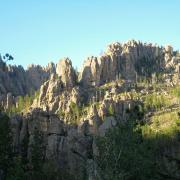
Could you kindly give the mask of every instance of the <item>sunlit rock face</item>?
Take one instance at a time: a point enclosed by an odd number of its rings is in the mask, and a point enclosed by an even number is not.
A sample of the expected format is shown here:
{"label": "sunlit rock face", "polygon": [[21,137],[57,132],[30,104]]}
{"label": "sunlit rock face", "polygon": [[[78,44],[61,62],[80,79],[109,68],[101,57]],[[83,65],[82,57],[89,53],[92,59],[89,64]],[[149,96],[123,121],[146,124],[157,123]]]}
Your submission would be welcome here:
{"label": "sunlit rock face", "polygon": [[123,78],[127,80],[134,81],[141,76],[150,76],[154,73],[161,71],[165,69],[169,70],[175,68],[177,72],[179,68],[178,58],[172,47],[168,45],[164,47],[160,47],[155,44],[147,43],[143,43],[139,41],[131,40],[124,43],[120,43],[116,42],[110,44],[102,55],[97,57],[93,56],[89,57],[85,60],[84,64],[79,73],[78,78],[75,71],[69,58],[64,58],[59,61],[56,66],[54,63],[50,63],[45,67],[38,65],[29,65],[26,71],[22,66],[17,66],[7,65],[3,62],[0,56],[0,93],[3,94],[12,93],[13,96],[29,94],[33,90],[39,89],[42,84],[49,79],[50,75],[56,73],[60,78],[66,88],[72,88],[77,85],[78,80],[84,87],[94,86],[98,86],[117,79]]}
{"label": "sunlit rock face", "polygon": [[51,73],[55,72],[55,65],[52,63],[48,64],[48,66],[46,67],[42,67],[39,65],[29,65],[26,71],[22,66],[20,66],[6,65],[1,59],[0,66],[0,83],[1,81],[0,92],[2,94],[6,94],[9,92],[10,92],[15,96],[21,95],[25,95],[31,92],[32,91],[36,90],[49,78]]}
{"label": "sunlit rock face", "polygon": [[75,86],[77,79],[75,71],[73,67],[72,68],[72,63],[69,58],[65,58],[61,60],[57,63],[56,68],[56,72],[57,74],[61,79],[65,87],[71,88]]}
{"label": "sunlit rock face", "polygon": [[100,69],[98,61],[98,59],[99,58],[91,56],[93,57],[86,58],[88,59],[85,61],[82,69],[79,76],[79,81],[80,79],[81,84],[86,86],[95,85],[93,86],[99,85],[100,81]]}
{"label": "sunlit rock face", "polygon": [[173,56],[173,50],[171,46],[167,46],[164,48],[156,45],[143,43],[136,41],[132,40],[122,44],[118,43],[113,43],[108,46],[104,54],[98,57],[89,57],[85,62],[80,72],[79,79],[81,83],[85,86],[98,86],[110,81],[115,80],[119,78],[123,78],[127,80],[135,81],[137,77],[142,75],[146,76],[150,76],[152,73],[164,68],[168,62],[172,60]]}
{"label": "sunlit rock face", "polygon": [[[0,92],[2,92],[0,99],[7,108],[11,107],[16,100],[15,96],[20,94],[25,95],[32,87],[39,90],[39,96],[33,102],[28,112],[21,115],[13,116],[11,119],[13,134],[14,145],[18,150],[23,139],[28,135],[29,147],[33,140],[33,135],[36,127],[43,134],[45,146],[45,153],[46,159],[57,161],[58,167],[68,169],[71,174],[78,174],[79,178],[85,171],[92,180],[93,175],[89,172],[96,172],[89,170],[94,168],[94,158],[97,153],[95,145],[95,136],[104,136],[109,129],[127,120],[129,116],[128,112],[141,103],[140,100],[133,100],[132,95],[128,90],[140,76],[150,78],[156,73],[163,72],[164,83],[167,77],[177,76],[176,81],[179,77],[180,57],[176,55],[171,46],[161,47],[151,44],[142,43],[138,41],[131,40],[125,43],[113,43],[108,46],[103,55],[96,57],[92,56],[87,59],[78,75],[75,71],[69,58],[65,58],[61,60],[55,66],[52,62],[46,67],[31,65],[26,71],[22,67],[10,66],[4,66],[4,62],[0,61]],[[144,94],[148,93],[148,90],[140,91],[140,93]],[[168,82],[173,83],[172,78]],[[30,157],[30,149],[28,151]],[[9,80],[6,83],[5,79]]]}
{"label": "sunlit rock face", "polygon": [[1,81],[0,92],[2,94],[6,94],[9,92],[10,92],[15,96],[20,95],[24,95],[30,93],[30,92],[38,89],[49,77],[51,73],[55,72],[55,66],[52,64],[50,64],[46,67],[42,67],[38,65],[32,65],[28,66],[28,69],[26,70],[21,66],[6,65],[2,60],[0,63],[0,83]]}
{"label": "sunlit rock face", "polygon": [[39,88],[45,81],[49,79],[50,75],[53,73],[55,73],[55,64],[53,63],[49,63],[46,67],[42,67],[38,65],[33,65],[33,64],[28,66],[27,73],[28,78],[30,82],[29,84],[33,84],[32,85],[34,89],[39,89]]}
{"label": "sunlit rock face", "polygon": [[[179,58],[175,54],[171,46],[160,47],[155,44],[148,44],[137,41],[132,40],[122,44],[120,43],[113,43],[109,45],[103,55],[99,57],[95,57],[93,56],[86,59],[77,79],[77,74],[73,68],[70,59],[68,58],[61,59],[56,66],[56,72],[51,74],[49,79],[41,86],[40,90],[40,94],[39,98],[35,100],[32,106],[34,108],[41,108],[45,111],[49,110],[55,113],[60,113],[58,112],[65,111],[71,114],[71,109],[70,105],[73,103],[81,107],[85,104],[89,103],[95,100],[96,101],[102,100],[102,104],[106,104],[106,101],[102,94],[109,96],[113,93],[120,92],[124,88],[128,88],[128,84],[132,84],[142,77],[152,79],[152,82],[155,82],[156,74],[160,73],[163,74],[164,82],[172,83],[173,81],[174,84],[178,83],[179,75]],[[114,87],[111,92],[106,91],[106,92],[96,89],[97,88],[107,83],[116,82],[116,80],[124,80],[126,87],[121,87],[121,89]],[[104,107],[100,106],[101,114],[106,114]],[[52,64],[50,67],[54,67]],[[66,120],[69,118],[65,118],[65,122]]]}
{"label": "sunlit rock face", "polygon": [[8,65],[1,60],[3,59],[0,59],[0,105],[1,105],[6,109],[13,105],[15,106],[17,101],[17,96],[24,96],[28,94],[31,95],[35,92],[34,91],[38,90],[43,83],[48,80],[51,74],[55,73],[55,66],[53,63],[49,63],[46,67],[42,67],[39,65],[33,65],[33,64],[28,66],[27,70],[26,70],[21,66]]}

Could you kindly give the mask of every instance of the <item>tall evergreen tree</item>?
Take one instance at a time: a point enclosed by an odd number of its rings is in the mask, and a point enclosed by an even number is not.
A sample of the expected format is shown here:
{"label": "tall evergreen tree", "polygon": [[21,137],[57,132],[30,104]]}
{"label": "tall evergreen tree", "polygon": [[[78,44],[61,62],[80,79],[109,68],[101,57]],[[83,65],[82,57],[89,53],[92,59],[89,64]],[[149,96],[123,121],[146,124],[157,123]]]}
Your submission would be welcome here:
{"label": "tall evergreen tree", "polygon": [[0,174],[5,178],[6,178],[9,172],[13,166],[13,152],[12,141],[12,137],[10,125],[10,120],[8,116],[1,113],[0,114]]}
{"label": "tall evergreen tree", "polygon": [[33,143],[31,145],[31,162],[33,170],[33,174],[36,176],[38,176],[42,174],[42,169],[44,161],[45,151],[43,140],[43,134],[36,128],[35,127],[33,139]]}

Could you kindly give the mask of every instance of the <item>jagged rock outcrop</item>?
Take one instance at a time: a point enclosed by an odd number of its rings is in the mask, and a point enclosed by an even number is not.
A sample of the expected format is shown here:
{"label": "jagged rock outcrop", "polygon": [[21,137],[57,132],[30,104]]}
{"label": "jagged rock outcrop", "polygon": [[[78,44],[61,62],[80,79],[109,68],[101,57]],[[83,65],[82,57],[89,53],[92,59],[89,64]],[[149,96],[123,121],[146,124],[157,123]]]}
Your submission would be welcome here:
{"label": "jagged rock outcrop", "polygon": [[111,81],[118,79],[123,78],[130,81],[136,81],[138,77],[143,76],[151,76],[153,73],[165,70],[170,66],[175,66],[174,62],[175,60],[172,47],[171,46],[161,47],[156,46],[158,45],[149,44],[138,42],[132,40],[123,44],[117,43],[110,44],[105,52],[103,56],[97,57],[91,57],[86,60],[80,73],[79,78],[80,82],[85,86],[98,86]]}
{"label": "jagged rock outcrop", "polygon": [[[93,177],[93,172],[94,162],[93,157],[96,153],[94,138],[95,135],[104,136],[107,131],[121,122],[126,121],[129,116],[128,112],[141,102],[141,99],[133,100],[133,93],[128,90],[136,89],[135,85],[138,80],[145,77],[149,80],[154,78],[154,84],[157,78],[156,74],[162,75],[162,81],[176,84],[179,82],[180,58],[171,46],[161,47],[155,45],[138,42],[132,40],[123,44],[119,43],[114,43],[110,45],[102,56],[98,57],[93,56],[88,58],[78,76],[72,66],[71,61],[67,58],[60,60],[56,66],[52,63],[45,68],[39,66],[31,65],[26,71],[22,67],[10,66],[4,66],[4,62],[0,62],[0,93],[1,91],[0,100],[8,109],[16,100],[16,95],[24,95],[29,92],[31,88],[36,89],[40,88],[40,92],[38,97],[34,101],[28,112],[23,115],[14,116],[11,120],[14,137],[14,145],[18,150],[23,139],[28,136],[30,146],[33,138],[34,130],[36,128],[43,133],[45,145],[45,154],[47,159],[52,159],[57,162],[59,167],[67,169],[73,174],[79,173],[82,178],[85,171],[90,177]],[[137,89],[143,95],[148,94],[147,90]]]}
{"label": "jagged rock outcrop", "polygon": [[[33,90],[38,90],[42,84],[40,92],[40,97],[37,107],[48,106],[52,109],[56,110],[63,107],[63,109],[68,108],[65,104],[63,99],[67,99],[66,104],[68,104],[68,101],[73,101],[74,103],[78,103],[82,97],[88,101],[91,97],[90,89],[81,96],[82,91],[87,88],[100,86],[109,82],[117,80],[124,80],[128,83],[132,83],[145,77],[156,83],[158,75],[161,75],[163,81],[171,85],[179,83],[180,58],[171,46],[160,47],[156,45],[144,43],[132,40],[125,43],[113,43],[109,45],[103,55],[99,57],[89,57],[85,62],[83,67],[79,73],[78,79],[76,73],[69,58],[65,58],[59,61],[56,66],[52,62],[46,67],[37,66],[33,65],[29,66],[27,70],[25,70],[20,66],[7,66],[1,59],[0,64],[0,99],[5,99],[0,103],[4,106],[7,102],[5,102],[7,98],[7,93],[11,93],[13,96],[24,95],[31,92]],[[54,75],[54,81],[49,77]],[[58,77],[57,83],[55,77]],[[71,93],[73,95],[66,95]]]}
{"label": "jagged rock outcrop", "polygon": [[55,72],[55,66],[52,64],[51,64],[46,67],[45,68],[38,65],[30,65],[27,70],[23,70],[25,69],[21,66],[6,65],[1,59],[0,62],[0,85],[1,83],[0,89],[0,93],[3,94],[12,93],[13,96],[24,95],[25,95],[31,92],[32,91],[37,90],[49,77],[52,72]]}
{"label": "jagged rock outcrop", "polygon": [[37,107],[41,108],[46,111],[50,111],[58,113],[60,111],[64,111],[68,112],[71,110],[68,110],[70,106],[71,102],[79,104],[83,99],[81,96],[83,92],[82,91],[79,87],[75,87],[71,88],[70,87],[69,85],[67,90],[64,83],[61,78],[61,76],[58,76],[58,77],[54,74],[52,74],[49,80],[42,85],[40,89],[40,94],[37,100],[36,98],[33,103],[32,108],[37,108]]}
{"label": "jagged rock outcrop", "polygon": [[[24,96],[28,94],[32,94],[34,91],[38,90],[43,83],[47,80],[48,80],[51,74],[56,72],[55,71],[55,66],[53,63],[49,63],[47,67],[42,67],[38,65],[30,65],[26,70],[21,66],[8,65],[0,59],[0,104],[6,109],[10,107],[11,106],[16,104],[17,96]],[[11,93],[11,98],[10,96]]]}
{"label": "jagged rock outcrop", "polygon": [[100,73],[99,71],[100,69],[97,57],[92,57],[94,56],[90,57],[85,61],[85,62],[83,66],[83,68],[81,72],[80,71],[79,79],[82,84],[85,85],[89,86],[90,85],[95,85],[93,86],[99,85],[100,79]]}
{"label": "jagged rock outcrop", "polygon": [[35,109],[22,117],[16,116],[11,119],[13,129],[14,139],[14,143],[18,150],[18,146],[23,142],[24,138],[28,138],[28,145],[29,147],[28,154],[29,157],[31,152],[30,147],[33,141],[33,136],[36,128],[43,134],[44,144],[45,158],[56,161],[60,168],[66,170],[68,169],[70,174],[77,174],[77,176],[82,178],[87,170],[87,164],[92,158],[92,146],[93,140],[91,136],[86,136],[78,132],[77,126],[69,125],[65,124],[63,120],[56,115],[49,112],[46,112],[39,109]]}
{"label": "jagged rock outcrop", "polygon": [[45,82],[41,87],[40,90],[40,94],[38,99],[33,106],[36,107],[41,107],[45,110],[48,111],[48,109],[52,111],[54,109],[58,109],[59,98],[58,95],[62,93],[64,87],[63,85],[63,81],[62,83],[61,78],[57,78],[55,74],[52,74],[49,81]]}
{"label": "jagged rock outcrop", "polygon": [[[46,159],[53,160],[57,163],[59,168],[64,169],[68,169],[70,174],[76,174],[80,177],[83,177],[85,172],[87,177],[94,177],[95,170],[94,167],[94,161],[93,157],[96,152],[96,149],[94,149],[94,135],[104,136],[108,129],[114,127],[118,123],[126,119],[128,115],[126,114],[126,110],[131,108],[137,103],[132,101],[125,101],[119,100],[113,101],[107,97],[104,100],[98,109],[96,104],[94,104],[87,110],[87,114],[84,114],[78,124],[73,124],[69,123],[64,119],[58,115],[49,110],[50,109],[44,111],[41,109],[32,109],[26,114],[19,116],[15,116],[11,118],[12,130],[13,128],[14,146],[16,147],[17,151],[20,150],[20,146],[24,139],[28,137],[28,142],[29,146],[28,151],[28,155],[30,158],[30,146],[33,141],[33,136],[36,128],[42,133],[44,141],[45,149],[45,155]],[[110,114],[109,109],[112,105],[113,109],[114,114]]]}
{"label": "jagged rock outcrop", "polygon": [[6,107],[7,109],[11,107],[12,107],[13,103],[14,104],[13,100],[14,102],[14,99],[11,93],[8,93],[7,96],[7,102]]}
{"label": "jagged rock outcrop", "polygon": [[65,58],[61,60],[57,63],[56,70],[57,75],[60,77],[65,87],[70,88],[74,87],[76,83],[77,79],[75,71],[73,67],[72,68],[72,63],[69,58]]}
{"label": "jagged rock outcrop", "polygon": [[[28,68],[26,72],[28,80],[30,81],[29,84],[33,86],[31,87],[36,90],[40,88],[40,87],[45,81],[49,79],[49,78],[52,73],[55,73],[55,64],[51,62],[52,63],[49,63],[46,67],[42,67],[39,65],[33,65],[33,64],[28,66]],[[29,89],[30,89],[30,87],[26,88]]]}

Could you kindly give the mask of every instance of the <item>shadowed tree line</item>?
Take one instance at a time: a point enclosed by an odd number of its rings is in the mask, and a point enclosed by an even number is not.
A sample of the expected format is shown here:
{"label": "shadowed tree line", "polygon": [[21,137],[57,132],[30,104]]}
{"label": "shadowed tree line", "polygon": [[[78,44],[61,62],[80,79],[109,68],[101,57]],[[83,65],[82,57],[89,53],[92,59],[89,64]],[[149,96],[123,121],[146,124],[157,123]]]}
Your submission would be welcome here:
{"label": "shadowed tree line", "polygon": [[96,159],[101,178],[105,180],[159,180],[176,180],[180,179],[180,150],[179,152],[180,144],[180,118],[176,123],[176,125],[171,127],[166,131],[162,133],[156,133],[151,130],[148,125],[143,123],[142,119],[143,117],[143,113],[139,111],[137,106],[133,111],[129,112],[130,116],[129,121],[121,123],[116,127],[112,129],[107,132],[105,137],[98,137],[96,140],[99,150],[99,154]]}
{"label": "shadowed tree line", "polygon": [[[47,160],[45,158],[45,150],[43,134],[35,127],[33,135],[33,140],[30,144],[28,135],[26,135],[21,143],[20,152],[15,152],[13,146],[13,139],[11,129],[10,120],[8,116],[0,111],[0,180],[38,180],[36,179],[43,180],[70,180],[77,179],[69,175],[67,171],[62,171],[58,168],[57,164],[53,161]],[[30,149],[30,155],[27,153]]]}

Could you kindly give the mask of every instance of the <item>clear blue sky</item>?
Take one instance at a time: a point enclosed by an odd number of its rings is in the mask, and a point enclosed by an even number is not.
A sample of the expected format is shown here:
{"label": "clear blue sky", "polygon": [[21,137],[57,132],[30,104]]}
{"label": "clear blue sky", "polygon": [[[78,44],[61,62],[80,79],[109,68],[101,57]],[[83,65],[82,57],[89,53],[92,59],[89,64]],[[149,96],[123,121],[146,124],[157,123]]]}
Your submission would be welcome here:
{"label": "clear blue sky", "polygon": [[140,40],[146,42],[158,43],[159,45],[172,44],[176,49],[180,49],[180,0],[0,0],[0,53],[3,54],[7,52],[13,55],[15,59],[13,63],[22,65],[25,67],[31,63],[45,65],[50,61],[56,62],[63,57],[70,57],[74,65],[79,67],[87,56],[92,55],[98,55],[105,49],[107,44],[116,41],[122,42],[131,39]]}

